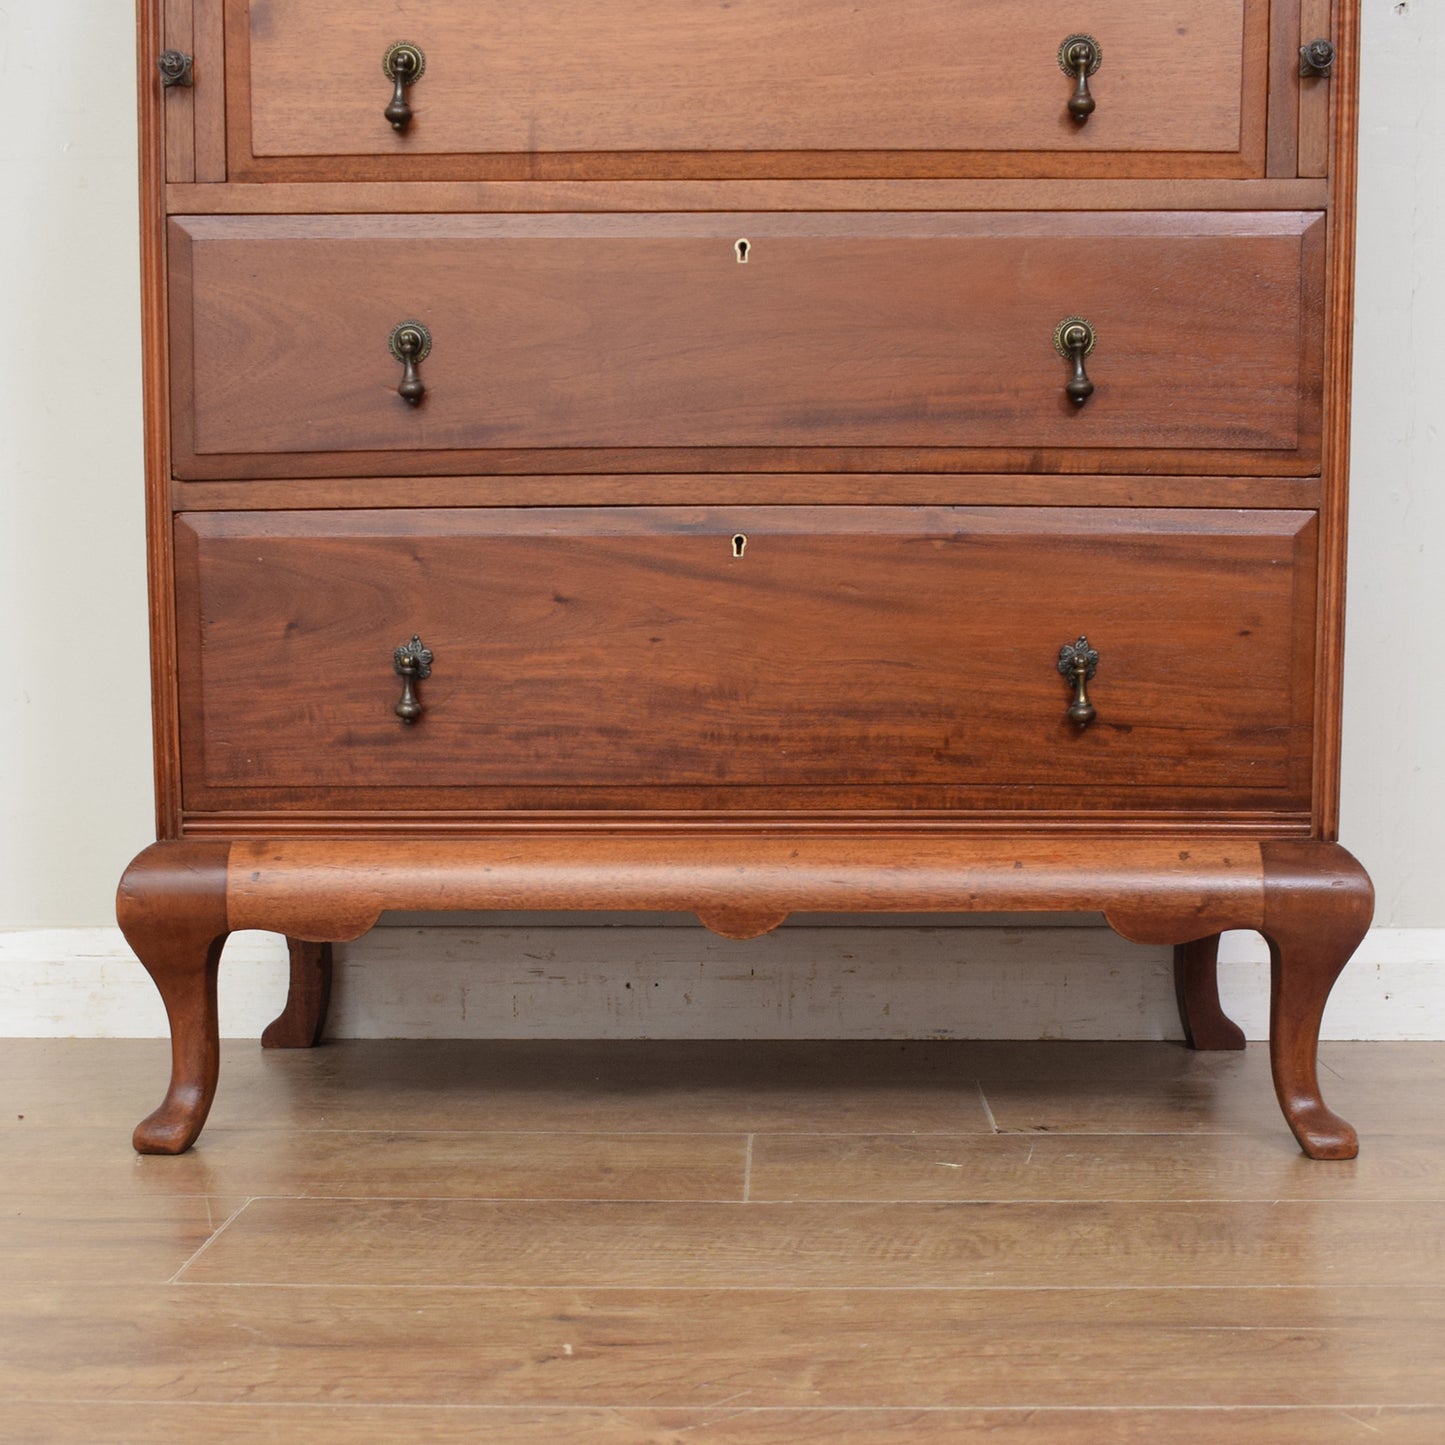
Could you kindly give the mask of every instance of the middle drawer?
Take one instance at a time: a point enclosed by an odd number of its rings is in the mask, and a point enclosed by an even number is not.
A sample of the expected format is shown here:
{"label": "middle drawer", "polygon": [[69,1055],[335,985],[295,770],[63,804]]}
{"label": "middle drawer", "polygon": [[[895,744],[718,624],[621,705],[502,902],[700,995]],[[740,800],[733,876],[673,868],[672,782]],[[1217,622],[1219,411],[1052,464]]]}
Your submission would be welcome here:
{"label": "middle drawer", "polygon": [[[1205,213],[191,217],[171,221],[174,470],[180,478],[587,470],[1117,470],[1304,475],[1317,468],[1321,368],[1323,221],[1316,213]],[[414,356],[420,400],[402,397],[407,323],[425,343]],[[1091,349],[1076,357],[1060,324],[1083,323]],[[1082,365],[1094,390],[1081,405],[1065,388]]]}

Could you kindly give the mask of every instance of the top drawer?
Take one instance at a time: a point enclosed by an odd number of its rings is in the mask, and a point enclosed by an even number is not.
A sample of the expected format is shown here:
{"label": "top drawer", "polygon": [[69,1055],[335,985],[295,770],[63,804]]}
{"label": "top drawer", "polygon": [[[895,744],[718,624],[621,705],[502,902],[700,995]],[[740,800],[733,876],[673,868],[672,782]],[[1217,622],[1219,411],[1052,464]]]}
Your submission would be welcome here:
{"label": "top drawer", "polygon": [[[1269,45],[1266,0],[903,0],[414,0],[226,0],[230,166],[235,179],[335,179],[334,156],[352,157],[350,177],[391,179],[826,176],[1249,176],[1262,174]],[[1062,47],[1075,35],[1094,41],[1099,66],[1088,81],[1096,109],[1081,122],[1068,111],[1075,81],[1061,67]],[[398,40],[415,45],[425,64],[403,95],[411,117],[395,130],[385,114],[394,92],[383,63]]]}

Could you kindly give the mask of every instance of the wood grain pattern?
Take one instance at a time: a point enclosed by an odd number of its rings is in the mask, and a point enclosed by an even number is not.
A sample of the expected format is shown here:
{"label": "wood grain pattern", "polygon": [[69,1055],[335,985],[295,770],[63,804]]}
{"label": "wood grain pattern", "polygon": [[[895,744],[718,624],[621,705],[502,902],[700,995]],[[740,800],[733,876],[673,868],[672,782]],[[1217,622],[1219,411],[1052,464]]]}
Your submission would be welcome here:
{"label": "wood grain pattern", "polygon": [[903,180],[899,179],[710,181],[517,181],[507,182],[327,181],[168,186],[165,195],[167,215],[431,213],[602,213],[902,211],[976,210],[981,211],[1315,211],[1326,207],[1329,193],[1322,180],[1289,177],[1262,180],[963,179]]}
{"label": "wood grain pattern", "polygon": [[529,1289],[218,1288],[195,1284],[144,1293],[91,1289],[81,1298],[0,1298],[0,1325],[10,1346],[0,1372],[0,1390],[23,1399],[66,1398],[78,1359],[92,1401],[174,1400],[181,1382],[189,1397],[211,1402],[329,1406],[338,1403],[546,1406],[669,1402],[696,1408],[817,1406],[820,1398],[836,1408],[1014,1406],[1149,1408],[1220,1405],[1337,1407],[1441,1401],[1438,1341],[1445,1327],[1445,1298],[1439,1288],[1222,1289],[1192,1282],[1187,1289],[966,1290],[939,1281],[923,1290]]}
{"label": "wood grain pattern", "polygon": [[[118,1210],[112,1232],[95,1231],[96,1241],[123,1238],[123,1220],[147,1218],[138,1201],[166,1198],[279,1196],[310,1197],[474,1198],[741,1201],[746,1182],[747,1136],[741,1133],[669,1132],[631,1126],[658,1125],[673,1113],[690,1126],[709,1114],[705,1101],[697,1116],[689,1114],[685,1091],[657,1091],[650,1119],[639,1107],[618,1131],[433,1128],[249,1128],[212,1124],[207,1137],[217,1147],[194,1149],[178,1159],[138,1160],[114,1129],[37,1128],[13,1131],[0,1148],[9,1166],[22,1175],[0,1178],[0,1211],[12,1201],[33,1220],[34,1181],[42,1179],[52,1195],[103,1195]],[[552,1091],[562,1105],[555,1116],[545,1114],[545,1085],[538,1081],[538,1117],[545,1123],[562,1123],[584,1105],[582,1080],[554,1077]],[[437,1077],[419,1069],[407,1082],[414,1094],[431,1093]],[[780,1087],[771,1105],[775,1117],[788,1111],[787,1091]],[[170,1265],[172,1274],[202,1242],[197,1240]],[[604,1102],[588,1122],[596,1125],[609,1110]],[[184,1211],[159,1211],[160,1218],[190,1218]]]}
{"label": "wood grain pattern", "polygon": [[[1416,1114],[1440,1120],[1445,1051],[1440,1045],[1329,1045],[1332,1068],[1398,1103],[1389,1136],[1361,1160],[1324,1169],[1291,1157],[1279,1136],[1068,1138],[913,1133],[947,1119],[937,1105],[961,1072],[989,1072],[998,1098],[1023,1085],[1058,1116],[1082,1094],[1112,1099],[1122,1115],[1163,1081],[1211,1074],[1214,1095],[1258,1093],[1262,1053],[1201,1055],[1159,1044],[533,1044],[365,1042],[299,1055],[228,1045],[228,1072],[263,1129],[227,1128],[224,1099],[206,1145],[184,1158],[130,1160],[110,1120],[144,1084],[157,1052],[151,1041],[18,1040],[0,1052],[0,1083],[26,1118],[0,1117],[0,1339],[4,1432],[19,1439],[425,1439],[827,1442],[889,1438],[1105,1441],[1434,1441],[1440,1430],[1445,1294],[1437,1285],[1442,1151],[1413,1132]],[[580,1184],[656,1183],[694,1192],[744,1172],[739,1129],[763,1122],[775,1131],[752,1140],[746,1204],[575,1203]],[[738,1222],[720,1235],[754,1278],[795,1234],[803,1243],[760,1288],[690,1286],[708,1260],[706,1213]],[[612,1289],[569,1286],[578,1262],[556,1222],[576,1216],[602,1270],[637,1255],[660,1282]],[[195,1278],[219,1250],[223,1271],[253,1259],[269,1238],[269,1272],[334,1273],[337,1283],[211,1284]],[[469,1276],[495,1256],[533,1285],[432,1284],[455,1237]],[[906,1268],[934,1273],[920,1289],[859,1283],[920,1240]],[[1352,1284],[1362,1256],[1374,1244],[1390,1280],[1413,1261],[1422,1267],[1408,1284]],[[350,1284],[349,1225],[363,1269],[401,1266],[385,1287]],[[484,1119],[507,1128],[503,1090],[542,1134],[473,1132]],[[1062,1274],[1064,1288],[1009,1287],[1031,1259]],[[919,1196],[959,1200],[971,1177],[992,1201],[1022,1195],[1039,1203],[916,1204]],[[516,1202],[499,1206],[433,1192],[492,1188],[492,1168]],[[1220,1287],[1214,1271],[1233,1279],[1274,1242],[1281,1245],[1244,1285]],[[428,1131],[387,1132],[399,1108],[428,1119]],[[872,1134],[819,1136],[830,1119],[875,1125]],[[1174,1287],[1122,1283],[1149,1268],[1180,1280]],[[1085,1276],[1113,1272],[1119,1285],[1077,1285],[1073,1241]],[[255,1196],[296,1190],[319,1197],[250,1203]],[[964,1283],[996,1263],[1003,1273],[976,1289]],[[799,1204],[757,1202],[781,1185]],[[500,1235],[473,1227],[499,1208]],[[412,1239],[387,1221],[421,1221]],[[935,1225],[963,1221],[940,1242]]]}
{"label": "wood grain pattern", "polygon": [[1271,177],[1292,177],[1298,174],[1298,57],[1300,25],[1299,12],[1301,0],[1272,0],[1270,8],[1270,70],[1267,135],[1267,174]]}
{"label": "wood grain pattern", "polygon": [[[32,1183],[29,1189],[7,1189],[0,1210],[0,1270],[6,1282],[6,1293],[18,1288],[70,1284],[90,1287],[123,1284],[163,1284],[173,1276],[243,1200],[234,1199],[218,1217],[208,1197],[178,1195],[160,1198],[102,1196],[93,1190],[68,1194],[49,1191]],[[44,1179],[44,1159],[35,1174]]]}
{"label": "wood grain pattern", "polygon": [[[1332,78],[1298,78],[1296,70],[1299,140],[1298,174],[1302,177],[1323,177],[1329,174],[1332,100],[1335,88],[1342,82],[1343,74],[1338,63]],[[1317,38],[1338,40],[1334,24],[1332,0],[1299,0],[1300,12],[1299,44],[1305,44]]]}
{"label": "wood grain pattern", "polygon": [[[1153,216],[831,216],[186,218],[171,223],[172,250],[189,249],[187,268],[173,271],[174,335],[191,353],[177,375],[174,440],[178,475],[195,454],[590,448],[866,447],[1239,449],[1311,457],[1318,397],[1319,218],[1306,214],[1164,214]],[[1069,371],[1051,344],[1058,321],[1086,314],[1101,338],[1089,362],[1098,390],[1082,410],[1063,394]],[[421,368],[428,395],[418,408],[395,395],[401,370],[386,348],[393,326],[413,317],[428,324],[436,341]],[[274,338],[294,330],[306,344],[278,348]],[[746,266],[733,255],[738,236],[752,243]]]}
{"label": "wood grain pattern", "polygon": [[269,1442],[279,1438],[354,1445],[394,1445],[398,1438],[436,1442],[499,1442],[503,1445],[553,1445],[562,1438],[586,1439],[590,1445],[711,1445],[869,1445],[886,1438],[946,1443],[978,1437],[1014,1445],[1053,1445],[1065,1430],[1072,1445],[1187,1445],[1244,1431],[1253,1445],[1336,1445],[1336,1441],[1362,1445],[1378,1437],[1395,1445],[1436,1445],[1445,1428],[1445,1408],[1184,1407],[1130,1410],[1029,1407],[1014,1410],[951,1408],[760,1408],[738,1404],[694,1409],[575,1407],[327,1406],[324,1415],[303,1405],[205,1405],[157,1401],[144,1404],[7,1404],[7,1419],[23,1439],[96,1439],[110,1431],[134,1445],[169,1445],[177,1438]]}
{"label": "wood grain pattern", "polygon": [[1317,691],[1317,749],[1319,786],[1313,811],[1316,835],[1331,839],[1338,836],[1342,729],[1346,543],[1348,520],[1357,192],[1357,160],[1360,10],[1358,4],[1344,3],[1336,7],[1336,64],[1330,99],[1332,119],[1329,168],[1331,178],[1330,259],[1325,297],[1327,336],[1325,371],[1328,401],[1323,420],[1325,501],[1321,511],[1320,638],[1321,676]]}
{"label": "wood grain pattern", "polygon": [[[1437,1140],[1393,1136],[1376,1138],[1362,1159],[1340,1169],[1316,1169],[1281,1137],[1243,1134],[1056,1134],[1035,1132],[978,1136],[758,1135],[752,1147],[749,1198],[755,1201],[826,1200],[958,1201],[1309,1200],[1360,1203],[1367,1199],[1445,1202],[1445,1165]],[[1075,1057],[1076,1076],[1082,1083],[1087,1068]]]}
{"label": "wood grain pattern", "polygon": [[[145,460],[145,507],[156,837],[169,838],[180,834],[179,727],[175,681],[172,530],[168,493],[171,377],[167,346],[168,312],[165,241],[159,220],[149,220],[141,226],[140,249],[141,272],[142,390]],[[162,12],[156,0],[145,0],[137,5],[138,173],[142,217],[157,218],[161,215],[165,158],[162,89],[154,60],[162,49]]]}
{"label": "wood grain pattern", "polygon": [[[605,173],[609,160],[635,158],[653,169],[668,152],[688,158],[706,175],[710,155],[744,162],[843,151],[907,172],[911,153],[1040,153],[1058,168],[1082,157],[1107,156],[1113,172],[1128,174],[1133,153],[1167,152],[1177,167],[1230,161],[1239,173],[1258,172],[1263,136],[1267,5],[1260,0],[1175,0],[1166,10],[1142,11],[1119,0],[1092,0],[1087,16],[1055,0],[1023,12],[998,0],[973,0],[966,6],[919,0],[842,14],[826,0],[766,0],[743,8],[699,11],[643,0],[625,13],[573,3],[517,11],[501,4],[437,0],[410,25],[432,62],[409,96],[416,118],[399,138],[380,116],[389,94],[379,62],[399,23],[391,0],[348,2],[343,24],[334,5],[229,0],[234,168],[256,179],[267,174],[267,158],[356,156],[360,175],[443,157],[535,161],[551,153],[574,158],[578,170]],[[1057,65],[1058,45],[1087,19],[1107,56],[1096,81],[1099,109],[1082,128],[1065,111],[1070,86]],[[1214,84],[1198,86],[1199,54],[1209,54]]]}
{"label": "wood grain pattern", "polygon": [[[195,180],[194,90],[187,87],[177,87],[165,92],[162,109],[165,144],[164,178],[167,183],[189,183]],[[192,29],[191,0],[165,0],[162,33],[163,48],[193,55],[194,45]]]}
{"label": "wood grain pattern", "polygon": [[[250,798],[302,787],[349,789],[349,801],[428,775],[464,802],[488,788],[500,804],[526,786],[631,788],[645,805],[652,787],[775,790],[811,785],[887,799],[893,786],[1051,785],[1068,769],[1072,804],[1087,808],[1100,788],[1162,787],[1218,802],[1275,789],[1286,807],[1307,797],[1313,519],[1302,513],[808,510],[774,508],[747,513],[595,511],[207,514],[178,524],[185,614],[207,619],[182,669],[204,689],[189,692],[188,803],[200,807],[238,786]],[[1069,696],[1054,666],[1060,646],[1086,631],[1107,656],[1095,685],[1101,719],[1082,734],[1063,715]],[[417,727],[399,726],[391,650],[417,632],[437,654]],[[1229,702],[1214,720],[1177,681],[1180,655],[1207,657],[1212,686]]]}
{"label": "wood grain pattern", "polygon": [[[236,841],[228,850],[225,908],[230,929],[263,928],[301,938],[345,940],[361,936],[386,909],[633,909],[706,913],[721,907],[744,907],[755,913],[830,912],[1005,911],[1121,912],[1141,932],[1148,920],[1160,931],[1200,936],[1230,927],[1259,927],[1265,909],[1260,843],[1190,838],[1091,839],[1086,854],[1072,840],[1017,836],[981,842],[966,836],[839,835],[780,829],[762,833],[708,829],[689,835],[609,834],[595,829],[580,833],[500,835],[489,838]],[[133,866],[139,884],[216,845],[185,842],[152,845]]]}
{"label": "wood grain pattern", "polygon": [[308,1048],[320,1043],[325,1026],[332,984],[333,962],[330,944],[288,939],[290,977],[286,1003],[281,1013],[262,1032],[262,1046],[269,1048]]}
{"label": "wood grain pattern", "polygon": [[202,184],[197,188],[207,193],[226,180],[227,154],[226,147],[224,15],[217,0],[193,0],[196,77],[194,92],[195,152],[196,181]]}
{"label": "wood grain pattern", "polygon": [[1321,494],[1319,478],[1271,477],[979,474],[740,474],[683,472],[675,475],[523,476],[305,478],[172,482],[171,499],[174,511],[351,509],[401,503],[407,507],[528,506],[692,506],[704,493],[711,505],[977,505],[1254,508],[1286,510],[1317,510]]}
{"label": "wood grain pattern", "polygon": [[1200,1050],[1241,1050],[1246,1044],[1244,1033],[1222,1010],[1218,989],[1217,968],[1219,935],[1211,935],[1176,946],[1174,960],[1177,1001],[1186,1039],[1191,1047]]}
{"label": "wood grain pattern", "polygon": [[563,1288],[817,1289],[843,1276],[856,1289],[1001,1288],[1015,1289],[1160,1288],[1209,1282],[1236,1287],[1291,1286],[1314,1278],[1321,1258],[1329,1258],[1334,1286],[1411,1288],[1438,1276],[1445,1258],[1445,1212],[1436,1203],[1263,1202],[910,1204],[899,1203],[761,1204],[256,1199],[180,1276],[195,1284],[529,1287],[544,1281]]}

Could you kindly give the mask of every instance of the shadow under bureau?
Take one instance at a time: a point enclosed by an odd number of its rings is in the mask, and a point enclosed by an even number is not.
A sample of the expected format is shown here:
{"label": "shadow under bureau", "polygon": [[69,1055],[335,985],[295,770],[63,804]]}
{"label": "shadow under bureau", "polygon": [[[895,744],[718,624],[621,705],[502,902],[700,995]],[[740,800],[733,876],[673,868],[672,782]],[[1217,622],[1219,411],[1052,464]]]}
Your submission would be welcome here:
{"label": "shadow under bureau", "polygon": [[797,911],[1098,911],[1126,938],[1173,945],[1183,1029],[1194,1048],[1244,1046],[1218,1002],[1214,955],[1222,929],[1259,929],[1273,954],[1270,1056],[1283,1113],[1308,1155],[1352,1157],[1356,1134],[1320,1098],[1315,1055],[1326,997],[1372,917],[1369,879],[1336,839],[1351,296],[1356,8],[1347,0],[1029,0],[778,0],[507,5],[460,0],[140,0],[149,531],[159,836],[120,883],[119,921],[166,1002],[175,1053],[170,1091],[134,1136],[142,1152],[184,1151],[201,1131],[217,1082],[217,965],[229,931],[270,928],[291,939],[292,994],[264,1043],[314,1044],[324,1025],[332,943],[358,937],[387,909],[684,909],[729,938],[756,937]]}

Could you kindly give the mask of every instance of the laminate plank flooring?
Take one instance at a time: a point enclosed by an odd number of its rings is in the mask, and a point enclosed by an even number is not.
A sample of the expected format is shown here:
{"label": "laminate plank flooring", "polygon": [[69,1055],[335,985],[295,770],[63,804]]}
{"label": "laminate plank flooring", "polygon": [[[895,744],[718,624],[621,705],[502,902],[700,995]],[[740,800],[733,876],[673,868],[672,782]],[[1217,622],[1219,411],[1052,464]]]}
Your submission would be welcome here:
{"label": "laminate plank flooring", "polygon": [[1363,1130],[1358,1161],[1321,1165],[1301,1158],[1275,1109],[1264,1048],[1204,1056],[1168,1044],[356,1042],[282,1054],[228,1041],[217,1108],[197,1149],[179,1159],[137,1158],[128,1133],[162,1092],[168,1051],[162,1041],[4,1041],[0,1049],[0,1335],[0,1441],[281,1441],[722,1442],[757,1445],[996,1438],[1017,1442],[1438,1442],[1445,1427],[1445,1045],[1327,1045],[1321,1055],[1327,1098]]}
{"label": "laminate plank flooring", "polygon": [[338,1445],[396,1445],[400,1441],[426,1441],[444,1445],[552,1445],[572,1441],[609,1445],[840,1445],[899,1440],[934,1445],[984,1438],[1007,1445],[1188,1445],[1225,1439],[1271,1445],[1308,1441],[1313,1445],[1438,1445],[1445,1436],[1445,1410],[1269,1409],[1086,1410],[1042,1408],[1023,1410],[832,1410],[751,1409],[727,1406],[712,1410],[447,1408],[323,1406],[308,1412],[284,1407],[144,1404],[10,1407],[6,1439],[19,1442],[122,1439],[135,1445],[175,1445],[175,1441],[262,1442],[267,1445],[299,1438]]}

